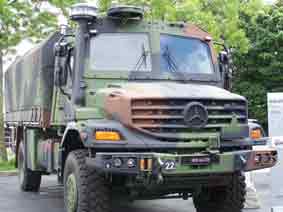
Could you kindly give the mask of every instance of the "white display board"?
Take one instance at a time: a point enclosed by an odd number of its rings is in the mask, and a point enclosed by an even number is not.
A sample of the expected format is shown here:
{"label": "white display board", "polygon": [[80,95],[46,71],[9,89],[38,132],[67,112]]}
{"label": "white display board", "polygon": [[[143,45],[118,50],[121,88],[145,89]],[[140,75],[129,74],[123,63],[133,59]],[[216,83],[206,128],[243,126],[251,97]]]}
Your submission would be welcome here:
{"label": "white display board", "polygon": [[269,136],[272,137],[278,137],[283,136],[283,93],[268,93],[268,122]]}
{"label": "white display board", "polygon": [[[271,170],[271,177],[272,181],[271,184],[272,190],[272,194],[274,197],[278,197],[282,198],[283,196],[283,155],[283,137],[272,137],[272,146],[275,147],[278,153],[278,161],[276,165]],[[282,204],[279,205],[283,205],[283,202]]]}
{"label": "white display board", "polygon": [[273,207],[271,211],[272,212],[283,212],[283,207]]}
{"label": "white display board", "polygon": [[269,93],[267,99],[268,97],[268,120],[269,136],[271,139],[272,146],[276,148],[278,152],[278,162],[275,167],[271,168],[271,177],[272,203],[273,209],[272,207],[272,212],[282,212],[283,204],[281,200],[283,195],[283,138],[283,93]]}

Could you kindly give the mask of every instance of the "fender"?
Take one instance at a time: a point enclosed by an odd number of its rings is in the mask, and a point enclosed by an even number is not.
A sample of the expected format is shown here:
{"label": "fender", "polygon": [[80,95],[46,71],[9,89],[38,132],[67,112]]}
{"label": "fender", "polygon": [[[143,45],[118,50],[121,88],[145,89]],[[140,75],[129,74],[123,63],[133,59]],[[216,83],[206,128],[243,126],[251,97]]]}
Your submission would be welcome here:
{"label": "fender", "polygon": [[79,135],[80,130],[78,126],[76,125],[79,125],[75,122],[70,122],[65,129],[60,145],[60,147],[63,147],[65,144],[68,137],[70,133],[74,133],[72,134],[77,133]]}
{"label": "fender", "polygon": [[63,181],[63,175],[65,163],[65,161],[67,157],[70,152],[76,149],[81,149],[86,147],[84,145],[80,138],[80,133],[81,129],[78,125],[80,124],[75,122],[69,122],[65,130],[60,144],[58,156],[58,181],[62,183]]}

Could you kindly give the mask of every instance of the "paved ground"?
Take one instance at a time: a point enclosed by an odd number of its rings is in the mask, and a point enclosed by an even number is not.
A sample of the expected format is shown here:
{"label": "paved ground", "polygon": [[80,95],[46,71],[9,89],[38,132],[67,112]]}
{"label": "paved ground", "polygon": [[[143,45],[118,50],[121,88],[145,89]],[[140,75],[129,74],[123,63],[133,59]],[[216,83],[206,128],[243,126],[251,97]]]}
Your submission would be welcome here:
{"label": "paved ground", "polygon": [[[17,177],[0,177],[0,212],[63,212],[63,203],[62,188],[56,185],[56,179],[53,177],[43,177],[43,184],[39,193],[23,193],[18,190]],[[115,206],[113,212],[123,212],[127,211],[144,212],[195,212],[191,199],[187,201],[179,200],[158,200],[156,201],[138,201],[133,204],[130,204],[122,206]],[[270,177],[265,173],[256,174],[256,186],[259,192],[260,198],[261,198],[262,208],[258,210],[244,210],[244,212],[270,212],[271,205],[270,190]],[[283,198],[277,201],[279,202],[283,202]]]}

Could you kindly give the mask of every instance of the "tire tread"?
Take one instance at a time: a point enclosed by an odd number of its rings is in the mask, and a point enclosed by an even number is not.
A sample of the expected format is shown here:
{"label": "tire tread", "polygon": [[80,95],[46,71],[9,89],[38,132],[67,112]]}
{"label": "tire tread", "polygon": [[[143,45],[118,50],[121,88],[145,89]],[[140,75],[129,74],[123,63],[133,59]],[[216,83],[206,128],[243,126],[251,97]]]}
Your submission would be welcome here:
{"label": "tire tread", "polygon": [[105,180],[103,176],[102,176],[95,170],[91,170],[87,168],[85,160],[87,156],[87,150],[76,150],[71,152],[67,159],[66,165],[70,157],[75,160],[78,167],[78,176],[80,189],[78,191],[80,199],[78,205],[78,212],[109,212],[109,203],[110,201],[109,196],[110,192],[109,191],[109,187]]}
{"label": "tire tread", "polygon": [[[233,212],[241,212],[244,207],[245,198],[246,192],[246,188],[245,177],[243,173],[234,173],[231,177],[231,183],[221,190],[220,191],[215,188],[211,188],[207,189],[196,196],[193,197],[194,202],[197,212],[228,212],[226,211]],[[208,196],[212,197],[214,198],[205,198]]]}

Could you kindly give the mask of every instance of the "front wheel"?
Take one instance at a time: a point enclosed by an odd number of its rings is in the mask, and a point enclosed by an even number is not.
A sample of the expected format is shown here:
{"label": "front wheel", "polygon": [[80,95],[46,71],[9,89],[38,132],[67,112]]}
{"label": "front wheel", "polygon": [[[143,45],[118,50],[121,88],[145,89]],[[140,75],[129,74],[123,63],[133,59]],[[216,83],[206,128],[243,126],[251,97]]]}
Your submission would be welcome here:
{"label": "front wheel", "polygon": [[109,188],[103,176],[99,175],[95,170],[89,170],[86,164],[85,159],[88,153],[84,150],[77,150],[70,153],[67,158],[64,170],[64,197],[65,207],[67,212],[109,212],[110,208],[110,193]]}
{"label": "front wheel", "polygon": [[245,176],[241,173],[234,173],[231,177],[231,181],[229,185],[225,186],[217,187],[211,187],[205,188],[199,193],[193,197],[194,204],[197,212],[228,212],[226,211],[233,212],[241,212],[244,206],[246,191]]}
{"label": "front wheel", "polygon": [[26,156],[25,154],[23,142],[21,142],[19,146],[18,153],[18,176],[21,190],[27,192],[35,192],[39,190],[41,182],[41,173],[29,170],[27,167]]}

